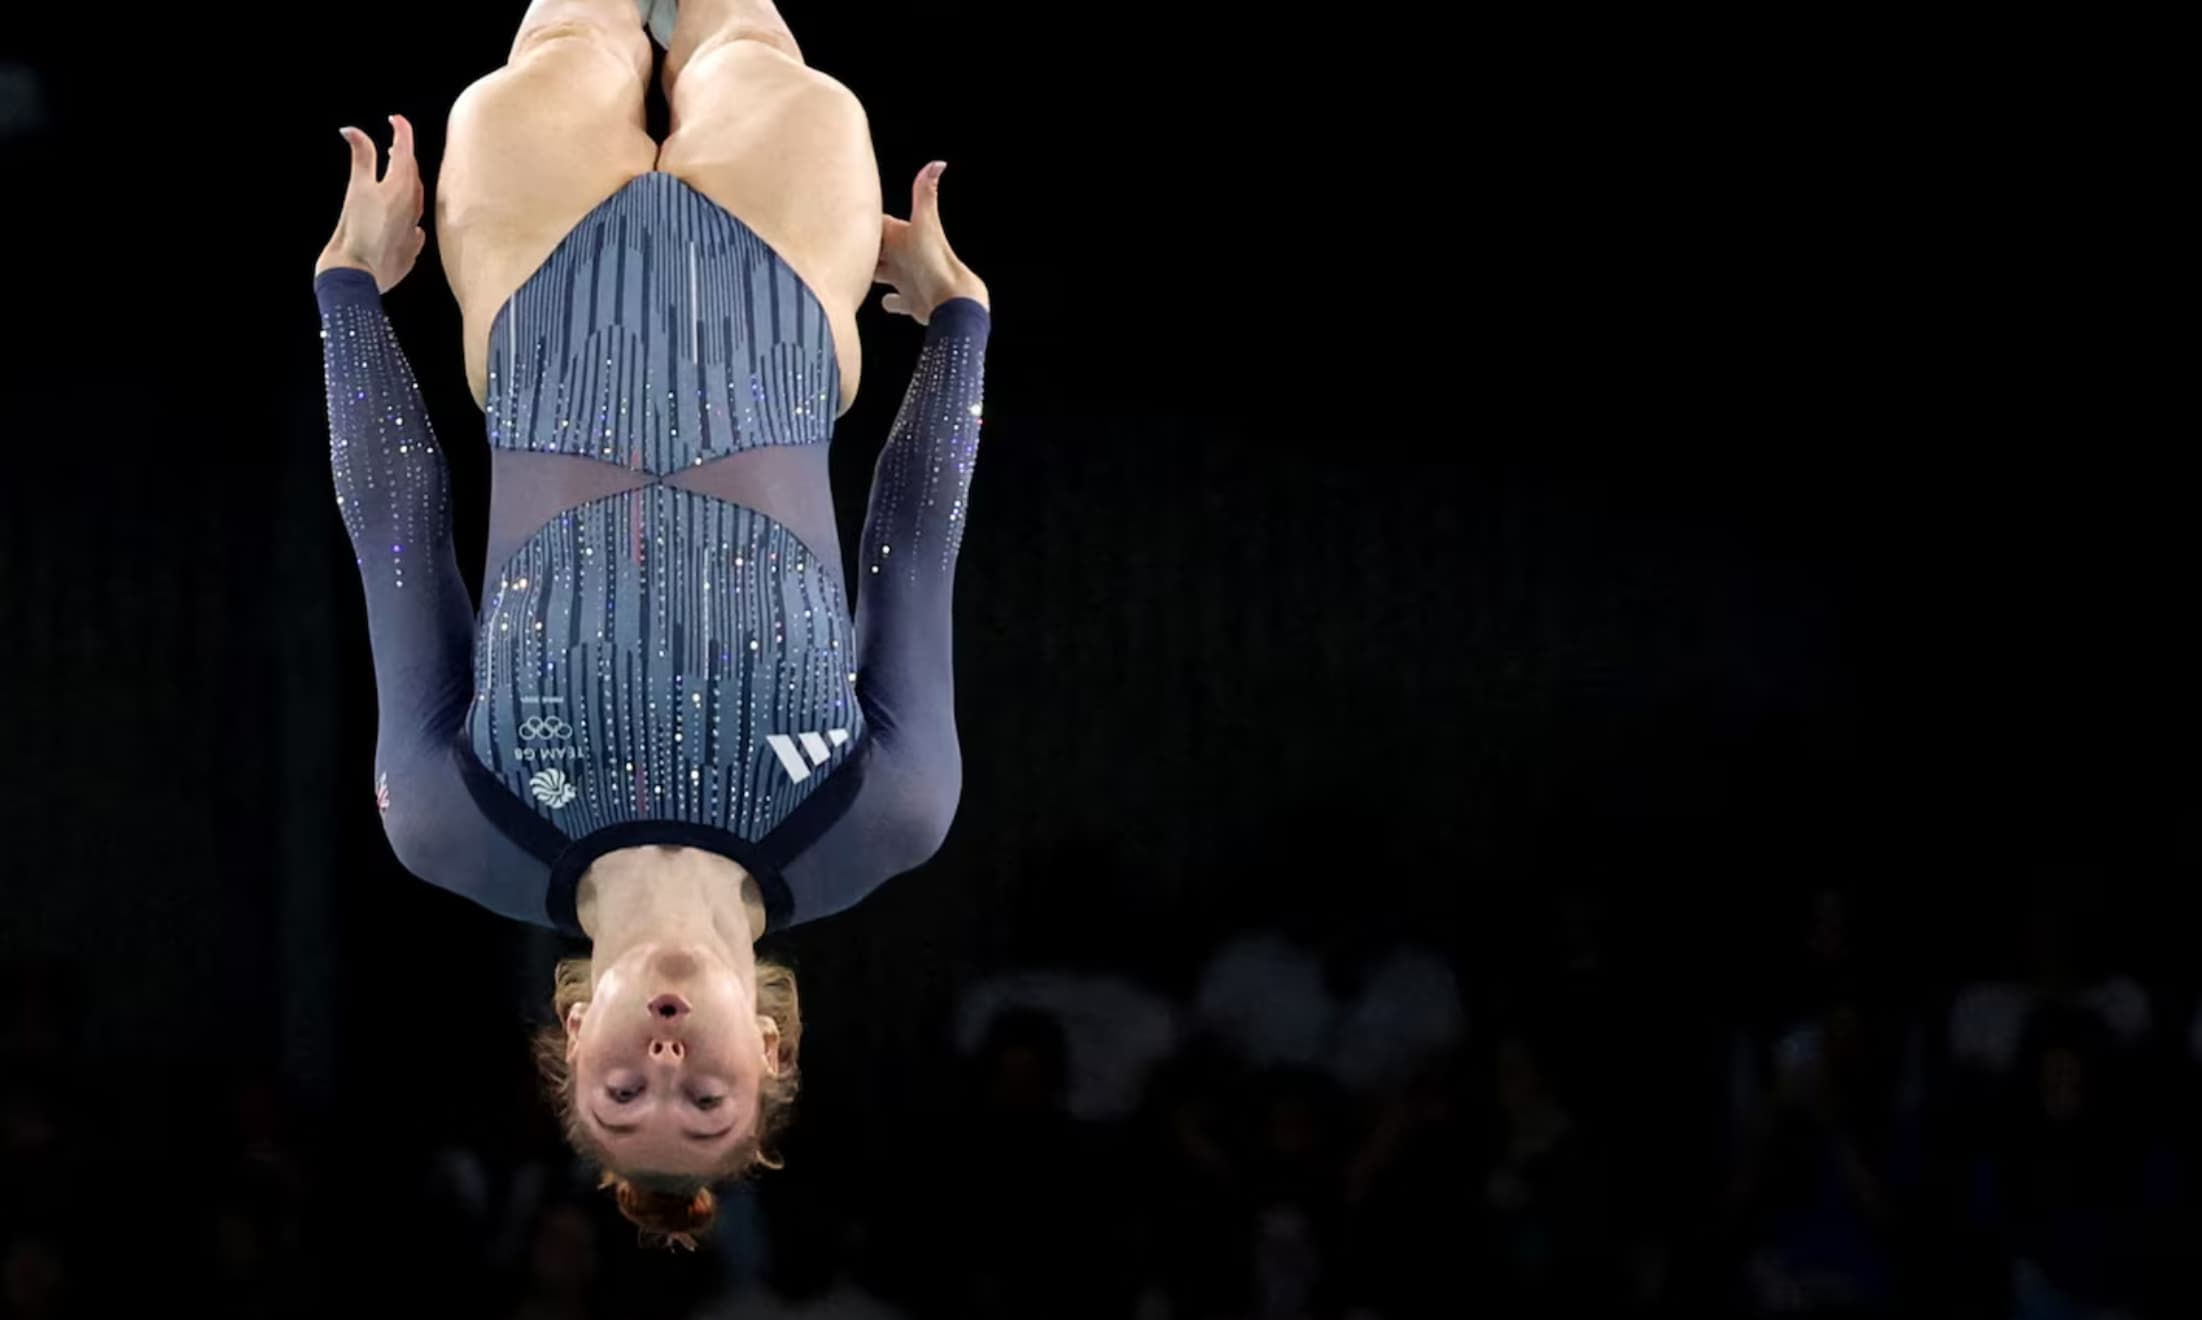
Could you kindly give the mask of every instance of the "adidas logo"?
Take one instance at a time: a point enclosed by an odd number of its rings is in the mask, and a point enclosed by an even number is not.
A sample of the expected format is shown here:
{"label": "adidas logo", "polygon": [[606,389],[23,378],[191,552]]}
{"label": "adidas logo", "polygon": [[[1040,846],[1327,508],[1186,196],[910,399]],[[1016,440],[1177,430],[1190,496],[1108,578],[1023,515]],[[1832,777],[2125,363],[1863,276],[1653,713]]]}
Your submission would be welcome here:
{"label": "adidas logo", "polygon": [[845,744],[851,738],[848,729],[834,729],[823,732],[805,732],[792,736],[781,734],[768,735],[765,739],[795,783],[801,783],[811,775],[813,766],[825,764],[831,757],[831,748]]}

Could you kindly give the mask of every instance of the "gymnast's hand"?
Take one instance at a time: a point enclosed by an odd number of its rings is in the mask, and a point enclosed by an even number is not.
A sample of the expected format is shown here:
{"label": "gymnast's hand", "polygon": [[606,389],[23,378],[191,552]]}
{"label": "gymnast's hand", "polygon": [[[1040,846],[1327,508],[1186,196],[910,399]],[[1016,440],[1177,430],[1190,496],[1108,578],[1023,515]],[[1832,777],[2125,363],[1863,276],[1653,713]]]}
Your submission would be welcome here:
{"label": "gymnast's hand", "polygon": [[913,186],[912,217],[907,221],[884,215],[881,252],[874,282],[893,285],[882,304],[889,313],[912,316],[920,325],[927,325],[933,313],[941,304],[958,297],[973,298],[991,311],[986,285],[952,252],[939,215],[939,179],[946,165],[936,161],[919,174]]}
{"label": "gymnast's hand", "polygon": [[427,241],[419,222],[424,211],[425,191],[414,154],[412,128],[404,116],[390,116],[394,137],[383,178],[376,179],[377,154],[374,142],[356,127],[340,130],[351,149],[351,170],[340,221],[316,266],[316,276],[332,268],[354,268],[374,275],[380,292],[386,293],[408,275]]}

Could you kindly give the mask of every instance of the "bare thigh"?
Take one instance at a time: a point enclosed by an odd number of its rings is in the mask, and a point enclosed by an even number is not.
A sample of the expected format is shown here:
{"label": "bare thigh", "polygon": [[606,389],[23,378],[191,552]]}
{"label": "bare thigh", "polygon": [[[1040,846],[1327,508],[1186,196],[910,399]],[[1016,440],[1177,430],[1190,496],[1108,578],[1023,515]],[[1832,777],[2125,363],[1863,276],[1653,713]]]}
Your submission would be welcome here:
{"label": "bare thigh", "polygon": [[595,22],[603,7],[577,4],[564,11],[550,5],[547,20],[521,32],[510,63],[472,85],[453,105],[435,203],[438,243],[446,275],[462,311],[468,379],[478,404],[487,398],[488,342],[497,313],[583,217],[655,163],[657,145],[645,130],[644,101],[651,70],[651,47],[638,25]]}
{"label": "bare thigh", "polygon": [[672,129],[659,154],[656,167],[685,181],[739,219],[782,256],[821,302],[832,326],[842,379],[842,414],[856,399],[862,363],[855,315],[873,289],[881,239],[882,191],[867,118],[860,101],[843,85],[763,41],[734,40],[702,48],[682,69],[671,91]]}

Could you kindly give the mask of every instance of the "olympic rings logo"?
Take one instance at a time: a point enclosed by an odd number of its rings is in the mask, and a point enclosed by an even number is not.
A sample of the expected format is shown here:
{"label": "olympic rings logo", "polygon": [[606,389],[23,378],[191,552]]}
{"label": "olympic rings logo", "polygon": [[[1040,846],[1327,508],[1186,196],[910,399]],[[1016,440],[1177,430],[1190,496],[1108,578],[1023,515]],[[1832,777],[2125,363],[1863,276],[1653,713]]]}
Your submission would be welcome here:
{"label": "olympic rings logo", "polygon": [[520,724],[518,732],[522,740],[567,738],[572,734],[572,728],[566,721],[554,716],[548,717],[530,716]]}

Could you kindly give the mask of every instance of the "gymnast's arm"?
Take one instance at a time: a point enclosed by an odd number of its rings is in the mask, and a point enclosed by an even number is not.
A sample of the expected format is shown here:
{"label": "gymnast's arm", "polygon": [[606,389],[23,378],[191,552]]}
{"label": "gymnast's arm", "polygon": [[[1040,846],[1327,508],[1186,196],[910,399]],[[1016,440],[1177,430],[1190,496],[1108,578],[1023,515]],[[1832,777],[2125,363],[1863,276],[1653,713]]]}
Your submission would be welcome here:
{"label": "gymnast's arm", "polygon": [[961,759],[955,719],[951,626],[952,591],[981,431],[984,359],[992,322],[982,285],[932,310],[924,349],[875,473],[857,567],[855,633],[859,699],[866,716],[871,753],[857,797],[838,822],[784,868],[799,903],[790,923],[812,920],[852,906],[881,883],[928,860],[944,841],[961,795]]}
{"label": "gymnast's arm", "polygon": [[455,739],[470,698],[474,609],[454,553],[448,475],[414,375],[381,303],[381,295],[408,274],[426,239],[418,224],[424,202],[408,124],[397,117],[387,177],[375,179],[375,146],[355,129],[344,132],[354,157],[343,217],[316,268],[335,496],[362,575],[379,707],[375,786],[387,834],[400,861],[421,878],[462,892],[477,889],[487,831],[472,806],[452,758]]}
{"label": "gymnast's arm", "polygon": [[961,759],[955,719],[951,619],[953,586],[979,444],[990,309],[976,297],[954,297],[932,312],[924,349],[892,431],[877,463],[857,566],[855,632],[859,698],[866,716],[871,752],[859,796],[839,821],[785,868],[802,902],[793,919],[804,922],[852,906],[880,883],[929,859],[945,838],[960,798]]}

